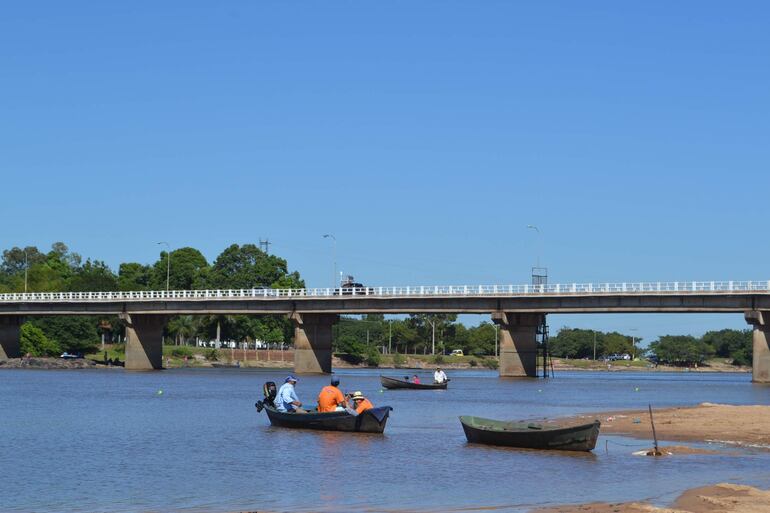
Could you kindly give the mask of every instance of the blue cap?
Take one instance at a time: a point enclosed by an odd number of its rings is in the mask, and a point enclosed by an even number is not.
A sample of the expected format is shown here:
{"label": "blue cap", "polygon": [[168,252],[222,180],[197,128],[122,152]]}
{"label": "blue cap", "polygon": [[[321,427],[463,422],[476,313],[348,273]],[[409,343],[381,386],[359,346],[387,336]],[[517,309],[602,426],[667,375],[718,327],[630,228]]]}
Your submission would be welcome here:
{"label": "blue cap", "polygon": [[297,378],[292,375],[289,375],[285,380],[285,382],[293,381],[297,382],[298,381]]}

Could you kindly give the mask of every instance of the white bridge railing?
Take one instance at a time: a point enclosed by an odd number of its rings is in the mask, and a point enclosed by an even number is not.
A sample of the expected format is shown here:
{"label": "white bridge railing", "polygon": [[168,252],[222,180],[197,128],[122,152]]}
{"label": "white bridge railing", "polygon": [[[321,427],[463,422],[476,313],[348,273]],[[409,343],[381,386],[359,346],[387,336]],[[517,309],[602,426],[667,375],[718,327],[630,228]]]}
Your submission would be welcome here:
{"label": "white bridge railing", "polygon": [[85,292],[41,292],[0,294],[0,303],[51,302],[101,302],[122,301],[252,299],[321,298],[379,297],[386,298],[411,297],[471,297],[554,296],[585,296],[615,294],[649,295],[672,294],[693,294],[770,293],[770,280],[757,281],[700,281],[596,283],[549,284],[545,285],[482,285],[436,286],[365,287],[345,288],[270,289],[198,290]]}

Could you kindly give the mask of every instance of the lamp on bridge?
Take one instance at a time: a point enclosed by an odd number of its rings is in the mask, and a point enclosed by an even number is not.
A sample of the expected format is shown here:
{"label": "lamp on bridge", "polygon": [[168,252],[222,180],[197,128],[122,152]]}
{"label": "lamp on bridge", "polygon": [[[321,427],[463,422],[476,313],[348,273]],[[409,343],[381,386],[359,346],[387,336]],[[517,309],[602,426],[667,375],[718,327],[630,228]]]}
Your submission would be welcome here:
{"label": "lamp on bridge", "polygon": [[170,271],[170,264],[171,252],[170,245],[166,242],[162,241],[157,243],[159,245],[165,244],[167,248],[167,278],[166,291],[169,291]]}
{"label": "lamp on bridge", "polygon": [[331,238],[333,242],[333,288],[337,288],[338,283],[335,283],[337,279],[337,244],[336,237],[332,234],[324,234],[322,238]]}

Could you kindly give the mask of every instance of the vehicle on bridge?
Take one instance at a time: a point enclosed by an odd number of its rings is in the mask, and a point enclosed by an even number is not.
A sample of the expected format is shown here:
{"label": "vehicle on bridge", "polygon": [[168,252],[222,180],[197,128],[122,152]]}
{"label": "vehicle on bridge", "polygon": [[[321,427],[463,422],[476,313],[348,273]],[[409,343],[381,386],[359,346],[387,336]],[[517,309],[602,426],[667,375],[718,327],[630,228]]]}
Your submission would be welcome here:
{"label": "vehicle on bridge", "polygon": [[342,282],[339,289],[335,289],[334,295],[366,295],[367,293],[372,294],[374,293],[374,287],[365,287],[361,282],[356,282],[354,277],[348,274]]}

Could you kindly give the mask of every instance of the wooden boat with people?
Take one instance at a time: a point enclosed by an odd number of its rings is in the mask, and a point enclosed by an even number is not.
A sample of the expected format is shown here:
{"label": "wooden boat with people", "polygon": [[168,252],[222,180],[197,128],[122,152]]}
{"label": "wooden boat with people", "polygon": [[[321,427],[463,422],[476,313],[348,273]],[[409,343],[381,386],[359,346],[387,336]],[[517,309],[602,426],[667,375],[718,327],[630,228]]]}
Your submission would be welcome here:
{"label": "wooden boat with people", "polygon": [[360,414],[355,415],[344,411],[340,411],[320,413],[314,410],[310,410],[306,413],[282,412],[269,405],[263,405],[271,424],[279,427],[348,432],[377,433],[383,433],[391,410],[391,406],[384,406],[366,410]]}
{"label": "wooden boat with people", "polygon": [[365,410],[359,414],[352,410],[346,410],[327,412],[319,412],[315,409],[299,413],[282,411],[277,410],[274,403],[277,393],[277,388],[274,382],[270,381],[264,384],[263,389],[264,399],[256,402],[255,406],[258,412],[265,410],[272,426],[331,431],[374,433],[383,433],[391,410],[391,406],[384,406]]}
{"label": "wooden boat with people", "polygon": [[404,380],[385,376],[380,376],[381,383],[384,388],[391,389],[447,389],[448,382],[440,383],[414,383],[408,380],[408,378]]}
{"label": "wooden boat with people", "polygon": [[600,424],[599,420],[586,424],[555,422],[501,421],[471,416],[459,416],[460,420],[469,443],[474,443],[533,449],[564,450],[571,451],[590,451],[594,449],[599,434]]}

